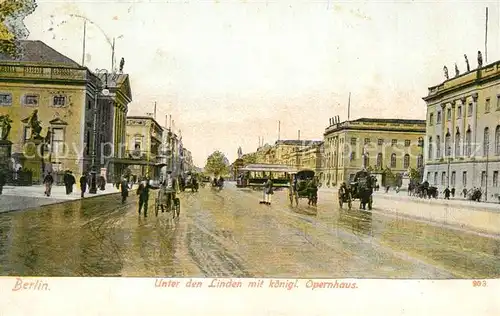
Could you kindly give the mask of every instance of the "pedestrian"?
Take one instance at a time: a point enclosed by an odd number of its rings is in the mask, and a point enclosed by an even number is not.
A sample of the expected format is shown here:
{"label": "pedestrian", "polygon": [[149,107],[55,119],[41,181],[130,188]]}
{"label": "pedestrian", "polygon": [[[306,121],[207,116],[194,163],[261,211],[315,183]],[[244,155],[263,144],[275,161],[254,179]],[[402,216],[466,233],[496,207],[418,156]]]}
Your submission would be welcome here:
{"label": "pedestrian", "polygon": [[454,186],[451,190],[451,195],[454,199],[455,193],[456,192]]}
{"label": "pedestrian", "polygon": [[48,197],[50,197],[51,193],[51,189],[54,181],[53,175],[52,177],[51,172],[48,172],[43,181],[43,183],[45,186],[45,195]]}
{"label": "pedestrian", "polygon": [[67,195],[71,194],[73,190],[73,186],[75,183],[76,182],[72,174],[71,173],[68,169],[64,175],[63,181],[65,185],[66,193]]}
{"label": "pedestrian", "polygon": [[140,216],[141,214],[141,210],[144,209],[144,217],[147,217],[148,204],[149,196],[149,192],[151,188],[149,179],[145,178],[139,185],[139,186],[136,192],[139,197],[139,207],[138,212]]}
{"label": "pedestrian", "polygon": [[126,200],[128,196],[129,186],[128,188],[128,183],[125,177],[124,177],[121,182],[121,188],[122,204],[125,204]]}
{"label": "pedestrian", "polygon": [[88,181],[87,176],[85,173],[81,176],[80,180],[81,194],[81,198],[84,198],[84,195],[86,191]]}
{"label": "pedestrian", "polygon": [[273,193],[273,183],[271,179],[269,178],[268,178],[264,186],[264,203],[268,205],[271,205],[271,196]]}
{"label": "pedestrian", "polygon": [[445,196],[446,197],[444,198],[449,200],[450,198],[450,192],[451,192],[449,188],[450,187],[446,187],[446,188],[443,192]]}
{"label": "pedestrian", "polygon": [[6,183],[6,175],[3,169],[0,168],[0,195],[2,194],[3,188],[3,187]]}
{"label": "pedestrian", "polygon": [[464,187],[463,191],[462,192],[462,193],[465,199],[467,196],[467,192],[468,192],[466,188]]}

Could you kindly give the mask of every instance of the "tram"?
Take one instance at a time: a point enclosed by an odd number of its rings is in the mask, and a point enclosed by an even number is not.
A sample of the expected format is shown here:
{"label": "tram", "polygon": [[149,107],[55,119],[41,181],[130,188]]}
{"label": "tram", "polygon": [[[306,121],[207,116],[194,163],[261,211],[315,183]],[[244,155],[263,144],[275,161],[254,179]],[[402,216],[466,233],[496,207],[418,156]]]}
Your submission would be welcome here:
{"label": "tram", "polygon": [[239,169],[239,174],[237,180],[237,188],[246,188],[259,189],[263,187],[267,179],[271,179],[273,183],[273,188],[277,189],[282,188],[290,188],[290,183],[291,175],[295,174],[297,170],[291,167],[285,165],[269,164],[249,164],[244,167]]}

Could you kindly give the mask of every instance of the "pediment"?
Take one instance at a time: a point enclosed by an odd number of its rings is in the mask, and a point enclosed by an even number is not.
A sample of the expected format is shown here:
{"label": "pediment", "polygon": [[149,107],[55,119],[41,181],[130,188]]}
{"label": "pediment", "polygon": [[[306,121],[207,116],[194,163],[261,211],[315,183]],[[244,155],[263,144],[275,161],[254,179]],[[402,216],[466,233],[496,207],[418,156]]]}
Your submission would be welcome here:
{"label": "pediment", "polygon": [[65,121],[59,118],[56,118],[48,122],[52,125],[67,125],[69,124]]}

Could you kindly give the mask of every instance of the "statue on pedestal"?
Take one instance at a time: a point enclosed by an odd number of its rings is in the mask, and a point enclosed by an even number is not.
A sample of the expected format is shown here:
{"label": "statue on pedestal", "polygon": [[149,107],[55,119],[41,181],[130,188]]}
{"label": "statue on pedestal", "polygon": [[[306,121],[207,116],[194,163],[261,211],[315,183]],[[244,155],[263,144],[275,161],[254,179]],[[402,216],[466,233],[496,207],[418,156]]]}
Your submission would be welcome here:
{"label": "statue on pedestal", "polygon": [[464,58],[465,58],[467,73],[468,72],[470,71],[470,67],[468,59],[466,54],[464,54]]}
{"label": "statue on pedestal", "polygon": [[478,63],[478,68],[481,68],[483,64],[483,61],[481,51],[478,51],[478,55],[477,59]]}
{"label": "statue on pedestal", "polygon": [[9,116],[8,114],[6,115],[4,115],[0,116],[0,140],[4,140],[3,141],[7,140],[8,137],[11,129],[11,125],[12,121]]}
{"label": "statue on pedestal", "polygon": [[38,110],[34,110],[30,117],[22,121],[28,123],[28,124],[31,129],[31,139],[38,140],[44,139],[43,138],[40,134],[42,129],[41,124],[41,123],[38,119]]}
{"label": "statue on pedestal", "polygon": [[443,68],[445,79],[448,80],[449,78],[448,69],[445,65]]}
{"label": "statue on pedestal", "polygon": [[241,158],[243,154],[242,155],[242,151],[241,147],[239,147],[237,152],[238,156],[238,159],[242,159]]}
{"label": "statue on pedestal", "polygon": [[456,63],[455,64],[455,77],[458,77],[460,74],[460,72]]}

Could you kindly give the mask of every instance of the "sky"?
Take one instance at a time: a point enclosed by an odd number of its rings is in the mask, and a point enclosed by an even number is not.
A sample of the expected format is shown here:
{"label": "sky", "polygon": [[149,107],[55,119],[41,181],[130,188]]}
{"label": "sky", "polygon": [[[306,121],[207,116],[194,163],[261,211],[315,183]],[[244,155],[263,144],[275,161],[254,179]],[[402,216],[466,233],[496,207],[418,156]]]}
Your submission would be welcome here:
{"label": "sky", "polygon": [[129,106],[129,115],[145,115],[157,105],[157,121],[165,126],[165,116],[171,114],[177,130],[181,130],[184,146],[191,150],[195,164],[203,168],[208,155],[215,150],[223,151],[231,162],[237,158],[237,150],[240,145],[245,153],[256,151],[261,136],[265,143],[274,143],[278,137],[278,121],[281,121],[280,139],[297,139],[299,130],[302,139],[322,139],[330,117],[339,115],[342,121],[347,119],[348,96],[351,91],[351,119],[363,117],[425,119],[426,107],[422,97],[427,94],[427,88],[444,82],[443,65],[448,67],[450,76],[454,75],[454,63],[462,72],[466,69],[463,55],[467,54],[472,69],[477,66],[477,51],[481,50],[485,60],[485,7],[489,8],[487,63],[500,59],[500,8],[499,1],[356,1],[138,1],[73,1],[39,0],[37,10],[24,21],[30,32],[28,39],[40,40],[79,63],[82,59],[83,20],[69,15],[82,15],[94,23],[87,26],[85,64],[90,69],[111,68],[111,48],[106,39],[116,37],[116,61],[125,58],[124,72],[130,75],[133,102]]}

